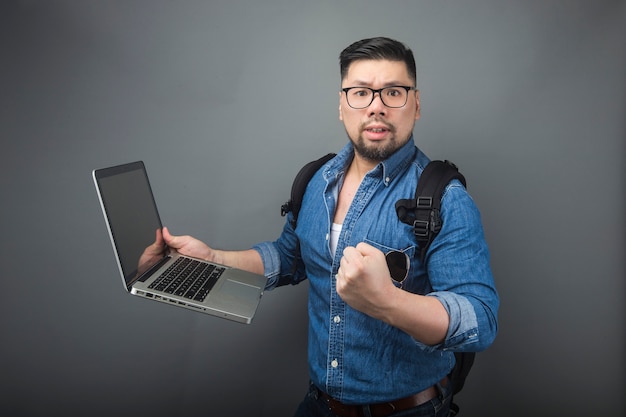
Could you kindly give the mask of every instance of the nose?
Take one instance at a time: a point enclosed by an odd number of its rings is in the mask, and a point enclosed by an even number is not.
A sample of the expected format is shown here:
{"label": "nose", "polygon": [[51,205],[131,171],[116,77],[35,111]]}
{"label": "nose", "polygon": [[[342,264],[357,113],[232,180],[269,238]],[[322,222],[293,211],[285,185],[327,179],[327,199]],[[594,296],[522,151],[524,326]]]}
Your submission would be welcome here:
{"label": "nose", "polygon": [[374,92],[373,100],[370,104],[368,108],[369,110],[370,116],[376,114],[380,115],[384,115],[386,114],[386,110],[387,108],[383,102],[381,96],[381,92],[376,92],[375,94]]}

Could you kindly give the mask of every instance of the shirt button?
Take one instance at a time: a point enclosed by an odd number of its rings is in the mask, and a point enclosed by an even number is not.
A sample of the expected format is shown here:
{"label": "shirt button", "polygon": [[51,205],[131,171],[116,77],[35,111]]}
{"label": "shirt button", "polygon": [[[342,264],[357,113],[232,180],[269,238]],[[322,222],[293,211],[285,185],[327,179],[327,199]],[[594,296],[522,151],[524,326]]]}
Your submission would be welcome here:
{"label": "shirt button", "polygon": [[329,239],[329,234],[327,233],[325,237],[326,241],[330,240]]}
{"label": "shirt button", "polygon": [[335,358],[331,363],[331,365],[333,368],[337,368],[338,366],[338,362]]}
{"label": "shirt button", "polygon": [[341,319],[339,315],[335,316],[333,319],[334,323],[338,324],[339,322],[340,324]]}

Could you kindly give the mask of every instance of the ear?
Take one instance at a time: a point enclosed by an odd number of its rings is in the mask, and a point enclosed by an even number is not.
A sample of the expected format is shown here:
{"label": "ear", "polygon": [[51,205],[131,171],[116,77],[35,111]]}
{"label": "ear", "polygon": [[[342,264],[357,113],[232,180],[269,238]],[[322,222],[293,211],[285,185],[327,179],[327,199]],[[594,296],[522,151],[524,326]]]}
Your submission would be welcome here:
{"label": "ear", "polygon": [[342,92],[340,90],[339,95],[339,120],[342,121],[343,121],[342,109],[341,102],[341,96]]}
{"label": "ear", "polygon": [[416,111],[415,116],[415,120],[419,120],[420,118],[420,114],[421,108],[419,94],[419,90],[415,90]]}

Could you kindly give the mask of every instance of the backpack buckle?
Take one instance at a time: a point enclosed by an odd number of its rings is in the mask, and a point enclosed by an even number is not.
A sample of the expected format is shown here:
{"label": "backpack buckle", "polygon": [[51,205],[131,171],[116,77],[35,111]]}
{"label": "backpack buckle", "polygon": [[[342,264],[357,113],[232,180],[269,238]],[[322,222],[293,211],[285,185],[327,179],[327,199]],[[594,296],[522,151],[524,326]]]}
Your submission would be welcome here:
{"label": "backpack buckle", "polygon": [[417,218],[417,210],[430,210],[432,214],[428,216],[431,220],[414,220],[413,222],[414,234],[419,238],[426,239],[429,237],[432,227],[431,223],[432,221],[433,197],[429,196],[419,196],[414,200],[415,206],[415,215]]}
{"label": "backpack buckle", "polygon": [[429,221],[419,220],[415,220],[413,223],[413,227],[414,233],[417,237],[424,238],[428,237],[428,236],[430,232],[430,223]]}
{"label": "backpack buckle", "polygon": [[440,211],[437,209],[432,209],[430,213],[430,227],[432,232],[436,234],[440,232],[443,223],[440,216]]}
{"label": "backpack buckle", "polygon": [[290,199],[288,202],[284,203],[281,207],[281,216],[283,217],[287,215],[287,213],[291,212],[292,210],[292,203]]}
{"label": "backpack buckle", "polygon": [[429,196],[418,196],[416,200],[416,209],[431,209],[433,206],[433,198]]}
{"label": "backpack buckle", "polygon": [[438,234],[442,226],[442,222],[439,214],[439,210],[435,209],[431,209],[429,215],[429,220],[414,220],[413,223],[414,234],[419,238],[425,239],[429,237],[430,233]]}

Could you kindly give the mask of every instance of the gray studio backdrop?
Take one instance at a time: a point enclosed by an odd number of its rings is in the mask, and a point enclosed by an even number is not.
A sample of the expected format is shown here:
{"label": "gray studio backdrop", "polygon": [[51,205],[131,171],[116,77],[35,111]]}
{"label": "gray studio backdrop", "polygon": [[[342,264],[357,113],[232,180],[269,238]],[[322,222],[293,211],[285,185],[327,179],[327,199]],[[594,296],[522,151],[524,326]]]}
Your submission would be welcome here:
{"label": "gray studio backdrop", "polygon": [[462,168],[483,217],[502,303],[499,336],[491,349],[480,355],[460,401],[465,416],[553,416],[624,415],[624,181],[626,10],[624,1],[400,1],[392,2],[314,1],[3,1],[0,5],[0,199],[2,290],[0,294],[0,414],[9,416],[114,415],[189,416],[289,416],[307,390],[306,339],[306,284],[266,293],[253,324],[247,326],[132,297],[123,291],[91,178],[91,169],[140,159],[146,162],[164,221],[175,233],[193,234],[220,248],[247,248],[258,241],[276,238],[283,225],[278,209],[288,196],[291,181],[301,164],[344,145],[346,137],[338,117],[338,54],[343,47],[363,37],[386,35],[405,41],[416,52],[423,111],[415,130],[417,143],[430,157],[452,159]]}

